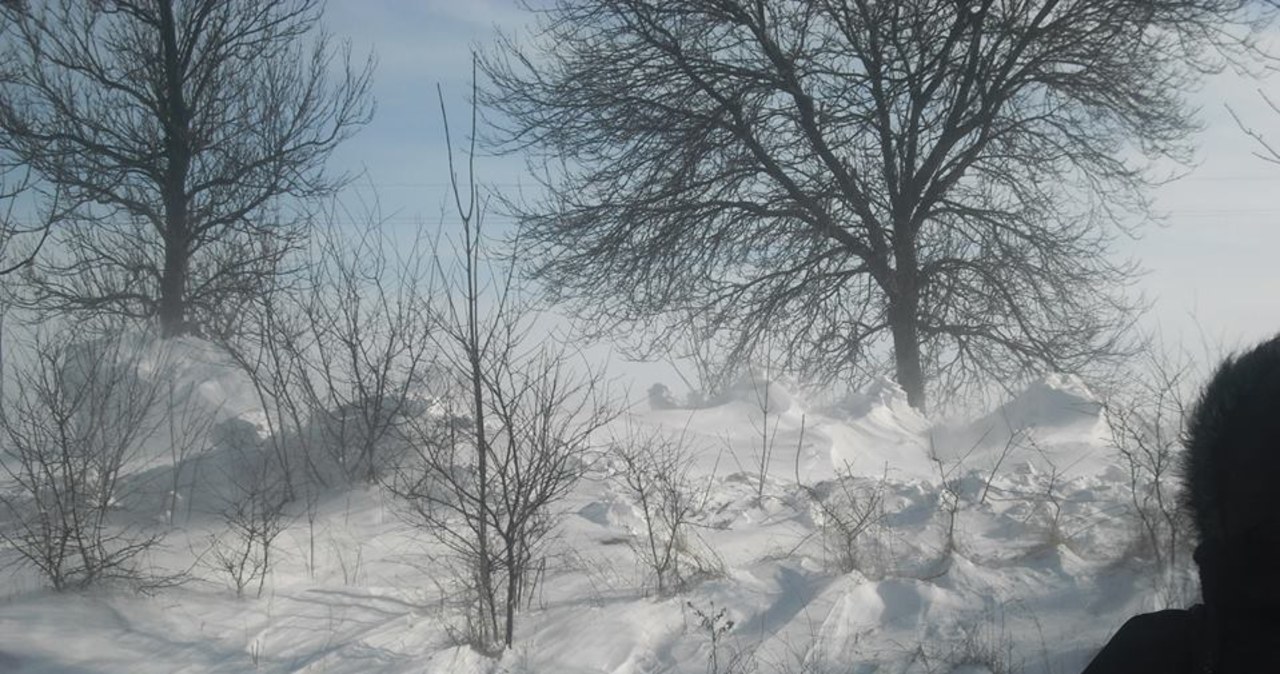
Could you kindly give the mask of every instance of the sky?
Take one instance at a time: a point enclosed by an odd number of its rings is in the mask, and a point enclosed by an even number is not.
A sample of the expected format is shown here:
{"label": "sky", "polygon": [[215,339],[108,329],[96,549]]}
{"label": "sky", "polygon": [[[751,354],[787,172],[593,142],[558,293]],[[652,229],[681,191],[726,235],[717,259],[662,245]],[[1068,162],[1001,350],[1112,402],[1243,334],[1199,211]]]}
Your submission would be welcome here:
{"label": "sky", "polygon": [[[1280,102],[1280,77],[1257,80],[1229,72],[1209,78],[1202,90],[1187,94],[1199,108],[1204,129],[1198,135],[1196,164],[1185,177],[1154,191],[1155,207],[1166,216],[1161,224],[1144,227],[1140,239],[1120,241],[1117,254],[1138,258],[1147,271],[1135,288],[1153,303],[1142,325],[1159,333],[1167,344],[1182,344],[1195,353],[1237,348],[1280,333],[1280,166],[1256,157],[1257,143],[1244,133],[1229,113],[1228,106],[1250,127],[1280,143],[1280,114],[1270,108],[1260,94],[1269,92]],[[350,40],[357,54],[376,53],[377,63],[373,92],[378,106],[373,121],[332,157],[334,167],[360,173],[359,186],[376,188],[387,224],[408,230],[419,224],[457,226],[458,218],[449,211],[447,196],[448,171],[436,87],[441,86],[456,144],[464,139],[467,126],[471,50],[488,48],[497,30],[518,31],[528,23],[528,14],[512,0],[330,0],[325,23],[336,36]],[[518,190],[530,185],[519,157],[481,157],[477,164],[480,180],[499,189]],[[669,368],[648,369],[614,361],[611,365],[645,389],[655,378],[674,386]]]}
{"label": "sky", "polygon": [[[357,58],[372,52],[376,59],[373,93],[377,107],[371,123],[335,153],[331,163],[337,168],[363,173],[356,184],[377,187],[382,204],[394,224],[415,225],[421,220],[437,225],[447,204],[449,176],[440,103],[443,94],[456,151],[462,151],[470,127],[471,55],[474,49],[486,49],[498,30],[520,30],[529,15],[510,0],[329,0],[325,23],[335,37],[349,39]],[[515,188],[521,180],[523,162],[517,157],[485,157],[477,162],[478,178],[492,187]],[[457,220],[450,210],[444,217],[446,223]]]}

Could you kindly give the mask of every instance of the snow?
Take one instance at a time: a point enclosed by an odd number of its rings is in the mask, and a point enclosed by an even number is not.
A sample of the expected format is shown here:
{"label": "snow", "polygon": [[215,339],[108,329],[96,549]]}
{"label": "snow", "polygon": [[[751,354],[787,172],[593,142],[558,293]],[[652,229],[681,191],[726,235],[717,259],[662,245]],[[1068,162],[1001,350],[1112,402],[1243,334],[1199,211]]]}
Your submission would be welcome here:
{"label": "snow", "polygon": [[[219,476],[234,468],[216,446],[195,458],[205,479],[182,514],[164,511],[174,466],[166,461],[166,437],[155,439],[153,457],[132,476],[153,493],[124,505],[130,515],[175,528],[147,562],[161,569],[191,569],[193,581],[148,596],[109,588],[78,594],[52,594],[27,573],[0,577],[0,673],[170,672],[556,672],[568,674],[704,673],[714,660],[720,672],[1078,672],[1107,637],[1132,614],[1158,606],[1149,568],[1133,560],[1127,479],[1107,445],[1102,407],[1078,379],[1053,375],[1034,383],[993,412],[968,422],[935,424],[909,407],[900,389],[885,381],[833,410],[809,403],[801,393],[781,383],[749,380],[713,405],[696,409],[635,409],[610,430],[654,429],[678,438],[694,452],[692,475],[705,500],[691,533],[705,573],[682,595],[660,598],[629,544],[643,525],[639,511],[603,468],[591,472],[563,503],[560,528],[534,601],[520,616],[515,647],[494,661],[457,642],[463,624],[442,552],[398,515],[396,500],[376,486],[322,492],[314,519],[297,512],[276,546],[278,558],[261,597],[236,598],[224,579],[205,565],[193,564],[222,525],[214,515]],[[262,413],[247,381],[208,347],[192,341],[171,354],[195,403],[217,411],[219,433],[261,432]],[[881,490],[884,518],[858,538],[859,569],[844,574],[810,493],[829,493],[842,475],[860,488]],[[716,641],[698,616],[723,610],[733,625]],[[952,553],[947,555],[950,493],[959,497]],[[772,439],[764,486],[759,484],[759,461],[768,443],[761,429]]]}
{"label": "snow", "polygon": [[1115,465],[1115,458],[1109,451],[1104,410],[1089,388],[1077,377],[1069,375],[1049,375],[1035,382],[992,412],[970,422],[938,428],[936,454],[944,459],[991,467],[1010,443],[1033,447],[1035,451],[1021,454],[1016,461],[1042,471],[1056,469],[1066,474],[1077,475],[1104,472]]}

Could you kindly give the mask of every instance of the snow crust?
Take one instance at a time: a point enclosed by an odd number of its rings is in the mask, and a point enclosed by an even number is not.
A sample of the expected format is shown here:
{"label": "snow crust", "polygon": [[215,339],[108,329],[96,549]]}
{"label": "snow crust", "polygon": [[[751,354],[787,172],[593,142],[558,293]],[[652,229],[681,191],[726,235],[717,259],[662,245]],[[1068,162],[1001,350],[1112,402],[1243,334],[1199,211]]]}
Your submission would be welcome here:
{"label": "snow crust", "polygon": [[[173,529],[166,545],[147,562],[166,569],[190,568],[196,580],[150,597],[112,591],[57,596],[21,574],[0,580],[8,598],[0,604],[0,672],[379,672],[688,674],[708,672],[714,655],[720,672],[1078,672],[1107,637],[1131,615],[1158,605],[1149,570],[1132,560],[1133,528],[1125,510],[1130,494],[1106,441],[1101,406],[1079,379],[1052,375],[1034,383],[987,415],[963,423],[936,425],[910,408],[897,385],[882,381],[835,410],[823,410],[783,384],[753,379],[716,404],[698,409],[636,409],[616,425],[660,431],[690,446],[703,503],[691,534],[708,572],[682,596],[659,598],[629,545],[642,527],[640,512],[602,466],[582,481],[563,505],[561,527],[535,600],[520,620],[516,647],[493,661],[456,642],[463,618],[446,600],[452,583],[429,539],[405,524],[392,497],[375,486],[333,491],[322,496],[313,522],[299,514],[278,543],[279,558],[262,597],[237,600],[217,574],[191,562],[218,532],[216,476],[231,469],[216,447],[200,457],[203,480],[180,516],[166,510],[166,438],[155,439],[152,456],[130,478],[151,481],[153,497],[124,505],[133,515]],[[263,417],[248,381],[212,349],[192,340],[164,357],[176,359],[178,387],[193,403],[218,411],[217,433],[265,433]],[[812,498],[839,488],[841,478],[866,493],[879,489],[884,518],[859,538],[857,570],[839,571],[828,523]],[[734,626],[714,642],[694,612],[723,609]],[[952,528],[947,499],[959,498]]]}

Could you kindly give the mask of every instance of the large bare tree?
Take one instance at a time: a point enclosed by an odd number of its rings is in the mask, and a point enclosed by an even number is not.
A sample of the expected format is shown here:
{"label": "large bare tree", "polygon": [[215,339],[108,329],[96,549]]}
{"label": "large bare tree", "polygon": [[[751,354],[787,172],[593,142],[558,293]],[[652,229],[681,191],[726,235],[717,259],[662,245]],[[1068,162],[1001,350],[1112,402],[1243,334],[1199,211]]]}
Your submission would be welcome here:
{"label": "large bare tree", "polygon": [[1182,96],[1206,72],[1257,53],[1255,38],[1274,15],[1269,3],[1240,0],[560,0],[543,11],[530,41],[507,40],[483,61],[496,144],[507,151],[529,150],[546,186],[547,199],[517,205],[546,285],[605,329],[641,336],[641,347],[659,351],[688,339],[689,324],[671,317],[697,315],[702,337],[724,342],[726,361],[748,359],[770,336],[790,367],[807,376],[852,378],[891,369],[914,407],[924,409],[927,389],[938,396],[975,383],[1010,382],[1045,369],[1073,372],[1125,350],[1123,334],[1140,305],[1126,291],[1136,266],[1111,255],[1112,239],[1147,214],[1153,161],[1187,159],[1194,115]]}
{"label": "large bare tree", "polygon": [[40,260],[31,273],[34,303],[45,308],[76,309],[158,318],[165,335],[191,331],[229,295],[251,293],[263,277],[273,273],[298,236],[297,201],[331,193],[342,182],[326,175],[323,165],[333,148],[368,120],[372,110],[368,92],[371,63],[353,68],[348,49],[336,46],[319,27],[321,0],[31,0],[0,4],[0,18],[6,30],[0,52],[4,76],[0,81],[0,150],[34,171],[42,184],[73,206],[57,226],[58,255]]}

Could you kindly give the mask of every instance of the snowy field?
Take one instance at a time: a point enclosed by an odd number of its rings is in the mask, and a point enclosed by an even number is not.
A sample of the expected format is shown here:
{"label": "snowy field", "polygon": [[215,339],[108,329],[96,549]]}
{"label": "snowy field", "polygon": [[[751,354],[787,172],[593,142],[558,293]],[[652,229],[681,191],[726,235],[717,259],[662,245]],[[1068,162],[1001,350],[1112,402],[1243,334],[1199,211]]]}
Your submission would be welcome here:
{"label": "snowy field", "polygon": [[[1137,549],[1128,473],[1108,445],[1101,407],[1082,384],[1069,378],[1047,378],[976,421],[938,425],[913,412],[892,384],[838,404],[811,401],[779,384],[746,383],[713,406],[661,409],[642,403],[613,423],[599,440],[657,432],[686,448],[695,504],[680,552],[687,588],[674,596],[658,596],[652,575],[637,556],[645,525],[617,461],[603,453],[565,501],[530,604],[519,617],[515,646],[495,662],[458,643],[465,627],[447,554],[403,516],[402,505],[381,486],[326,491],[307,509],[299,503],[273,548],[275,560],[258,596],[237,597],[225,574],[209,563],[211,542],[225,533],[211,489],[229,469],[217,447],[182,460],[177,481],[163,441],[127,477],[138,496],[119,504],[114,516],[168,534],[144,562],[150,568],[190,574],[185,584],[147,594],[115,588],[53,594],[30,571],[4,575],[0,581],[0,673],[413,672],[681,673],[1078,672],[1127,616],[1173,602]],[[188,354],[181,373],[224,429],[262,421],[248,385],[214,359]],[[854,536],[844,536],[823,503],[866,515]]]}

